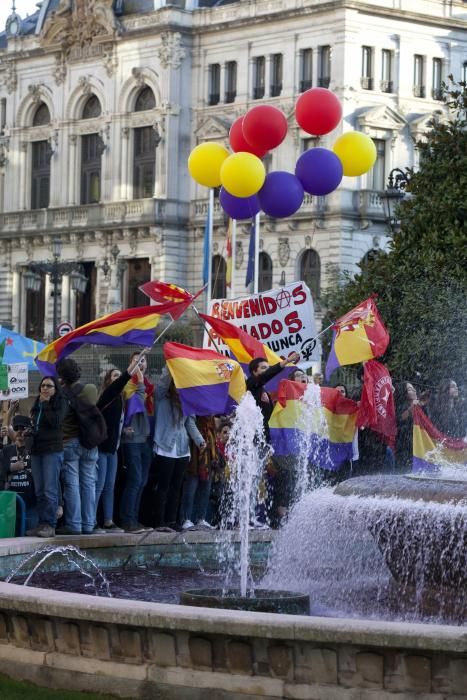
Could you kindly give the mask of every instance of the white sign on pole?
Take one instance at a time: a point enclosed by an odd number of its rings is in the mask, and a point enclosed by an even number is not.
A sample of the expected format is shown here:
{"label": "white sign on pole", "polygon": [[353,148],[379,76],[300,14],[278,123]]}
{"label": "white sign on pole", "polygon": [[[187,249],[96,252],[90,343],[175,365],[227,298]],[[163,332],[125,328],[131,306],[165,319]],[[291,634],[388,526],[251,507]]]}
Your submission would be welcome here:
{"label": "white sign on pole", "polygon": [[8,391],[0,391],[0,401],[10,400],[18,400],[28,398],[29,393],[28,388],[28,363],[17,363],[8,365]]}
{"label": "white sign on pole", "polygon": [[[293,351],[300,353],[300,367],[307,368],[321,360],[321,346],[316,331],[312,294],[304,282],[299,281],[286,286],[254,295],[235,299],[215,299],[210,302],[207,314],[220,318],[240,327],[285,359]],[[210,337],[205,332],[202,347],[215,349]],[[228,347],[219,340],[215,340],[221,352],[228,354]]]}
{"label": "white sign on pole", "polygon": [[57,328],[57,336],[62,337],[74,330],[72,325],[68,322],[61,322]]}

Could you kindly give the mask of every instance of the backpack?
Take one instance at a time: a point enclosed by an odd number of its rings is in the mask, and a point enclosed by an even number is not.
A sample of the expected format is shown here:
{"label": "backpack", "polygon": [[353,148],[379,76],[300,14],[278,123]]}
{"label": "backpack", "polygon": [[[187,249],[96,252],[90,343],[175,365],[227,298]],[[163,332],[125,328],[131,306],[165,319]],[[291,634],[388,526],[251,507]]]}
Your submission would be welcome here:
{"label": "backpack", "polygon": [[77,418],[79,426],[79,440],[82,446],[87,449],[92,449],[96,447],[106,440],[108,436],[107,431],[107,426],[104,418],[98,407],[83,400],[78,396],[83,389],[83,385],[79,384],[72,388],[67,388],[64,393]]}

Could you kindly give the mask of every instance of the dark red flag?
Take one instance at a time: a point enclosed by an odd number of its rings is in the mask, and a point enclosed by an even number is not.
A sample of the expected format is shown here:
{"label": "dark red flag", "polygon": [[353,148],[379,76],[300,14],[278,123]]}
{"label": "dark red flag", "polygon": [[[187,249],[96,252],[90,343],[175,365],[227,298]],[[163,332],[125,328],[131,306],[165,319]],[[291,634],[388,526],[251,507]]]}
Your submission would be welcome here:
{"label": "dark red flag", "polygon": [[364,383],[357,420],[357,427],[367,427],[380,434],[385,443],[394,448],[397,431],[392,381],[389,371],[384,365],[375,360],[370,360],[364,363]]}

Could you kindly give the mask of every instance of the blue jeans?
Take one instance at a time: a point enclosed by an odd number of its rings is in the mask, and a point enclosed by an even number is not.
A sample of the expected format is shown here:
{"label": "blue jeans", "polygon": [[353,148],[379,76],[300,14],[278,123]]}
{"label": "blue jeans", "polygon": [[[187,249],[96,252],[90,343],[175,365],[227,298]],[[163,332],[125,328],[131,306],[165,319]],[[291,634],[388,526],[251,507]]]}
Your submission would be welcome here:
{"label": "blue jeans", "polygon": [[78,438],[73,438],[64,444],[63,482],[64,486],[63,492],[64,504],[64,525],[75,532],[91,533],[94,528],[95,524],[95,497],[97,474],[97,464],[98,452],[97,448],[87,449],[82,446]]}
{"label": "blue jeans", "polygon": [[126,481],[121,498],[120,507],[120,515],[121,525],[127,527],[138,523],[139,512],[142,494],[148,480],[149,472],[152,460],[152,451],[148,442],[144,443],[127,443],[123,445],[123,449],[124,463],[126,467]]}
{"label": "blue jeans", "polygon": [[31,461],[32,473],[33,477],[37,511],[40,523],[46,523],[55,529],[57,519],[57,514],[59,494],[59,477],[63,462],[64,456],[63,452],[56,452],[43,455],[31,455]]}
{"label": "blue jeans", "polygon": [[104,523],[110,523],[113,519],[114,489],[117,471],[118,460],[117,453],[108,453],[99,451],[98,458],[98,466],[96,488],[96,496],[95,500],[96,508],[96,516],[100,498],[102,497],[102,503]]}
{"label": "blue jeans", "polygon": [[197,475],[187,474],[184,482],[181,509],[182,520],[189,520],[196,523],[202,520],[206,520],[209,499],[211,488],[211,477],[207,480],[200,480]]}

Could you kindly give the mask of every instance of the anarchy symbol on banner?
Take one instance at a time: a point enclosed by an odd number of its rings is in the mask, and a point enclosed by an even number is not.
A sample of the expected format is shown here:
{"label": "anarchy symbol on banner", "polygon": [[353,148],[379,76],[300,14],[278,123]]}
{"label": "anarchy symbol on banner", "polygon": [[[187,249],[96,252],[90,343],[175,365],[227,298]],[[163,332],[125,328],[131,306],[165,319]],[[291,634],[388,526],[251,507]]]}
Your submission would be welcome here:
{"label": "anarchy symbol on banner", "polygon": [[317,342],[317,338],[306,339],[302,344],[301,349],[301,354],[304,361],[309,361],[316,346]]}
{"label": "anarchy symbol on banner", "polygon": [[279,309],[283,309],[289,307],[291,302],[292,297],[291,293],[286,290],[283,289],[277,294],[276,299],[277,304]]}

